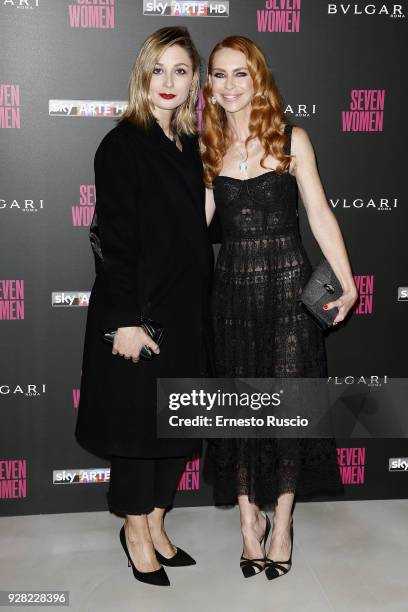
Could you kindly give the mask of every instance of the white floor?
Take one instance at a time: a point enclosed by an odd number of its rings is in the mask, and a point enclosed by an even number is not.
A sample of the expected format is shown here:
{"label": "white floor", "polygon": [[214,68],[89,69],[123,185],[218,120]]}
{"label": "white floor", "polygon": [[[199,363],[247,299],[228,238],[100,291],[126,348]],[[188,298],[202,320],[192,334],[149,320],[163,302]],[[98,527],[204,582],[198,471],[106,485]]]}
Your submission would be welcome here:
{"label": "white floor", "polygon": [[289,574],[269,583],[263,573],[249,579],[244,579],[239,568],[239,558],[242,549],[237,508],[226,510],[211,507],[195,508],[175,508],[166,516],[166,528],[175,543],[197,558],[197,565],[185,568],[167,568],[171,587],[155,587],[135,581],[119,542],[118,533],[123,520],[108,512],[82,513],[0,518],[0,589],[52,590],[70,590],[70,606],[61,609],[82,612],[162,611],[171,612],[256,612],[319,612],[408,611],[408,500],[297,503],[295,511],[293,565]]}

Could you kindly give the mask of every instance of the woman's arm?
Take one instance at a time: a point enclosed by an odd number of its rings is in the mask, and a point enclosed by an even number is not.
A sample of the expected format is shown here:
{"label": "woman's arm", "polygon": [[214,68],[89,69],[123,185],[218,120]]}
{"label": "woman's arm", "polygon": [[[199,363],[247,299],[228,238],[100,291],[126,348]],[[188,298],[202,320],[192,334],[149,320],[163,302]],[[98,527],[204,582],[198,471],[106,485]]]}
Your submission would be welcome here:
{"label": "woman's arm", "polygon": [[205,210],[206,214],[207,226],[209,226],[211,222],[215,212],[215,203],[214,199],[213,190],[208,188],[206,188],[205,199]]}
{"label": "woman's arm", "polygon": [[299,127],[293,127],[292,136],[292,153],[295,157],[294,162],[294,174],[296,178],[300,195],[307,213],[308,219],[312,232],[318,243],[324,255],[333,269],[343,288],[343,295],[337,300],[328,303],[328,309],[338,306],[339,312],[335,319],[336,324],[344,319],[358,297],[358,293],[354,281],[346,249],[339,225],[327,202],[317,168],[314,150],[306,130]]}
{"label": "woman's arm", "polygon": [[139,324],[141,313],[137,285],[138,237],[138,224],[135,169],[131,166],[130,161],[133,157],[123,141],[114,132],[110,132],[102,141],[96,153],[94,162],[96,194],[96,211],[100,243],[103,260],[101,270],[103,293],[100,312],[100,327],[104,330]]}
{"label": "woman's arm", "polygon": [[101,257],[102,294],[99,306],[99,327],[102,332],[112,329],[117,329],[112,350],[112,354],[118,354],[138,362],[141,348],[146,344],[159,354],[159,348],[140,326],[141,312],[138,291],[138,234],[139,230],[137,192],[137,178],[132,150],[117,132],[112,131],[103,140],[96,153],[94,162],[96,194],[96,209]]}

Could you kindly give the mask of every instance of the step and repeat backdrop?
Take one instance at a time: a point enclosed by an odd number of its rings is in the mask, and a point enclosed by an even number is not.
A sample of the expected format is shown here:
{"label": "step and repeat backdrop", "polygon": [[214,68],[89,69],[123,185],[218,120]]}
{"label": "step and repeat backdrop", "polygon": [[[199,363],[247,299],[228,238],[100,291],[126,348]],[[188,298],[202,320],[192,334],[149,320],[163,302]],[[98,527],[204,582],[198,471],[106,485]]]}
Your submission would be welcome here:
{"label": "step and repeat backdrop", "polygon": [[[407,377],[408,285],[407,252],[407,173],[405,165],[407,87],[403,58],[408,10],[406,0],[400,3],[384,1],[330,2],[323,0],[245,0],[182,2],[159,0],[0,0],[1,63],[0,68],[0,220],[1,224],[0,293],[1,368],[0,373],[0,515],[105,510],[110,463],[83,450],[74,439],[87,304],[94,277],[93,259],[88,234],[95,203],[93,157],[97,146],[126,106],[128,76],[140,45],[149,33],[166,25],[187,25],[204,61],[215,44],[228,34],[243,34],[253,39],[265,52],[284,99],[288,120],[307,129],[314,145],[327,200],[342,229],[360,298],[345,326],[331,332],[327,339],[330,374],[342,385],[352,387],[385,385],[391,377]],[[403,438],[359,439],[337,440],[339,467],[348,499],[399,498],[408,497],[408,440]],[[211,505],[211,491],[202,478],[202,457],[192,457],[180,481],[175,506]],[[319,261],[321,252],[309,228],[304,208],[299,201],[300,228],[305,246],[313,265]],[[201,120],[202,100],[196,108]]]}

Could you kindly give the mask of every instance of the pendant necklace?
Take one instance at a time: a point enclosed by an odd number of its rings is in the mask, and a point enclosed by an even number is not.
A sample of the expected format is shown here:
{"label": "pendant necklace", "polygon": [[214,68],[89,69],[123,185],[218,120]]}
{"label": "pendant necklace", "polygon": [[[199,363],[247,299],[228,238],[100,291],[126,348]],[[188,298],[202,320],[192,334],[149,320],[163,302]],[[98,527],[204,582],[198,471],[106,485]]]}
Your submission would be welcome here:
{"label": "pendant necklace", "polygon": [[[246,148],[245,152],[245,156],[240,150],[239,152],[241,159],[239,162],[239,168],[240,172],[246,172],[248,168],[248,152]],[[252,148],[253,148],[258,144],[254,141],[251,141],[248,146]]]}
{"label": "pendant necklace", "polygon": [[242,158],[239,162],[239,170],[242,172],[246,172],[248,167],[247,161],[247,157],[244,158],[243,154],[240,151],[240,154]]}

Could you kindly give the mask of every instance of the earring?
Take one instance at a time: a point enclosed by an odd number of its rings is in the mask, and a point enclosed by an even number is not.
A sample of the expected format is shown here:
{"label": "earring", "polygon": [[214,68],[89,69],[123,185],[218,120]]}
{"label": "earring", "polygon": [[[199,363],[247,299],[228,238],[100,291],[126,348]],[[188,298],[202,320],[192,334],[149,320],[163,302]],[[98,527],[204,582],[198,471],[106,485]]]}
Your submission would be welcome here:
{"label": "earring", "polygon": [[210,99],[210,100],[213,105],[216,104],[217,101],[215,96],[212,96]]}

